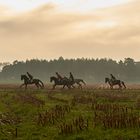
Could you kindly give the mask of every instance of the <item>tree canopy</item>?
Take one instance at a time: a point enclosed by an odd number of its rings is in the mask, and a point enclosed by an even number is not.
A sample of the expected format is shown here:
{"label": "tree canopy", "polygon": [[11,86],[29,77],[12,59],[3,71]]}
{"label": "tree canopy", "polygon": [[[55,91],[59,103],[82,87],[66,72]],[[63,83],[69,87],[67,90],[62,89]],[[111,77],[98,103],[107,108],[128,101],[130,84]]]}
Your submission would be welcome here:
{"label": "tree canopy", "polygon": [[129,82],[140,82],[140,62],[135,62],[134,59],[130,58],[125,58],[122,62],[122,60],[118,61],[118,62],[114,60],[105,58],[99,59],[88,59],[84,58],[72,59],[65,59],[62,57],[58,58],[60,59],[49,60],[51,61],[45,60],[41,60],[35,59],[23,61],[19,61],[17,60],[12,63],[13,64],[6,63],[8,64],[4,65],[2,70],[0,73],[0,81],[5,83],[8,82],[12,83],[19,82],[20,80],[20,75],[22,74],[26,74],[27,71],[31,73],[35,78],[39,78],[43,80],[45,82],[49,82],[49,77],[55,75],[55,72],[59,72],[62,76],[66,76],[69,77],[69,72],[72,72],[75,78],[81,78],[88,82],[89,83],[100,82],[104,82],[104,77],[109,77],[111,73],[116,76],[116,78]]}

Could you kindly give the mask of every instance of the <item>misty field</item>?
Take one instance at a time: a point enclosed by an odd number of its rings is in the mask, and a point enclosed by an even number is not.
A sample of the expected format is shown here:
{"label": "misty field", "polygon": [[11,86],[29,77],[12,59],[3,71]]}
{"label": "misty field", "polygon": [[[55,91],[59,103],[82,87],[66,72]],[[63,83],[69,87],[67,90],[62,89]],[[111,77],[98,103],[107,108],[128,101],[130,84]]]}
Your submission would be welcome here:
{"label": "misty field", "polygon": [[58,88],[54,91],[46,89],[39,90],[32,88],[27,89],[29,90],[20,89],[16,86],[12,85],[4,85],[0,87],[0,139],[3,140],[44,140],[140,140],[140,89],[131,87],[130,89],[122,90],[113,90],[91,87],[80,90],[81,89],[62,90]]}

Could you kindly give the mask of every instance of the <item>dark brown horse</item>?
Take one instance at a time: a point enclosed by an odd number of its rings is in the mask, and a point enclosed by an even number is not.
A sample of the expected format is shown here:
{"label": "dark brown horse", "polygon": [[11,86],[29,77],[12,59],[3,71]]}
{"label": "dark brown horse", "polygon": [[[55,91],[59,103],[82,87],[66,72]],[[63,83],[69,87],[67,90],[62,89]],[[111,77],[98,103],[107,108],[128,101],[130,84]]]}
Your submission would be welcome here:
{"label": "dark brown horse", "polygon": [[105,78],[105,83],[108,83],[109,84],[111,89],[113,89],[113,86],[118,85],[121,90],[123,86],[125,89],[126,87],[126,86],[124,82],[120,80],[114,80],[107,78]]}
{"label": "dark brown horse", "polygon": [[44,85],[42,81],[38,79],[32,79],[32,81],[25,75],[21,75],[21,80],[25,81],[24,82],[20,87],[21,89],[24,85],[26,90],[27,88],[27,86],[30,85],[35,84],[37,88],[44,88]]}
{"label": "dark brown horse", "polygon": [[53,88],[51,89],[56,89],[54,88],[58,85],[62,85],[64,90],[65,86],[69,87],[67,88],[70,89],[73,83],[67,78],[66,77],[61,80],[60,81],[57,77],[53,76],[51,77],[50,78],[50,82],[54,82]]}

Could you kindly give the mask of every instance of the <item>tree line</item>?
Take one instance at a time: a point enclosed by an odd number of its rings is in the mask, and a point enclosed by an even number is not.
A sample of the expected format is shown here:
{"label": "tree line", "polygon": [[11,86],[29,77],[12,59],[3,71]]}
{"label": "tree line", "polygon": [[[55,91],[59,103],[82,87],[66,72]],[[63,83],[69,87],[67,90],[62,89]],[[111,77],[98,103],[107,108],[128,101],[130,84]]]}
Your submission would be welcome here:
{"label": "tree line", "polygon": [[16,83],[20,81],[20,75],[22,74],[26,74],[27,71],[31,73],[35,78],[39,78],[48,84],[50,76],[56,75],[55,74],[55,72],[59,72],[62,76],[66,76],[69,77],[69,72],[72,72],[75,78],[81,78],[85,80],[85,81],[89,83],[100,82],[104,82],[104,77],[109,77],[111,73],[116,76],[117,79],[120,79],[127,82],[140,82],[140,62],[135,62],[135,60],[131,58],[126,58],[123,60],[118,61],[110,59],[105,58],[99,59],[89,59],[85,58],[71,59],[65,59],[62,57],[58,58],[60,59],[48,60],[43,60],[35,59],[23,61],[14,61],[11,65],[10,63],[6,63],[3,67],[0,73],[0,82],[9,83]]}

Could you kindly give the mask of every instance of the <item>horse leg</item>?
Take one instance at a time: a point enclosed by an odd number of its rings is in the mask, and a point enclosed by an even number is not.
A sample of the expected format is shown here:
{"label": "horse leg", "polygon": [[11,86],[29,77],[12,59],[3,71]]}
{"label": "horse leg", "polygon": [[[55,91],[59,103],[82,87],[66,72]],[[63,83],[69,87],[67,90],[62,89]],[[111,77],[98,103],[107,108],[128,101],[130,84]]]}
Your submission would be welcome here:
{"label": "horse leg", "polygon": [[65,86],[64,84],[62,89],[64,89],[66,85]]}
{"label": "horse leg", "polygon": [[42,88],[42,87],[38,82],[38,86],[41,90]]}
{"label": "horse leg", "polygon": [[54,84],[52,88],[54,90],[56,86],[56,84]]}
{"label": "horse leg", "polygon": [[41,89],[45,88],[43,87],[45,86],[40,84]]}
{"label": "horse leg", "polygon": [[43,90],[44,86],[44,85],[42,81],[40,79],[38,83],[41,89],[42,88]]}
{"label": "horse leg", "polygon": [[122,86],[120,82],[119,85],[119,89],[122,89]]}
{"label": "horse leg", "polygon": [[113,89],[113,83],[112,85],[109,81],[108,84],[110,85],[110,89]]}
{"label": "horse leg", "polygon": [[27,84],[25,84],[25,89],[27,89]]}
{"label": "horse leg", "polygon": [[40,83],[37,84],[39,89],[39,86],[41,90],[43,87]]}
{"label": "horse leg", "polygon": [[21,88],[26,84],[22,84],[21,86],[20,84],[20,88]]}
{"label": "horse leg", "polygon": [[82,80],[81,82],[85,85],[87,84]]}
{"label": "horse leg", "polygon": [[38,90],[39,88],[39,86],[36,82],[35,84],[37,88]]}
{"label": "horse leg", "polygon": [[126,90],[126,86],[124,82],[122,80],[122,84]]}
{"label": "horse leg", "polygon": [[77,84],[79,85],[78,88],[81,89],[82,89],[82,85],[79,83]]}

